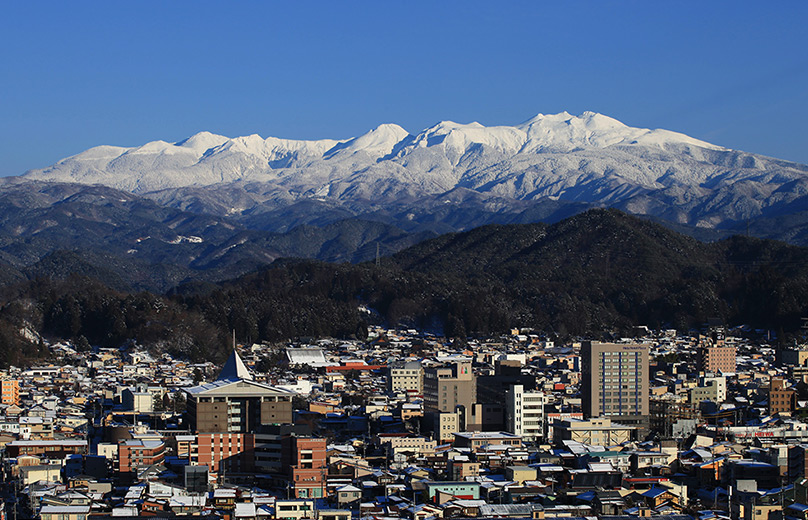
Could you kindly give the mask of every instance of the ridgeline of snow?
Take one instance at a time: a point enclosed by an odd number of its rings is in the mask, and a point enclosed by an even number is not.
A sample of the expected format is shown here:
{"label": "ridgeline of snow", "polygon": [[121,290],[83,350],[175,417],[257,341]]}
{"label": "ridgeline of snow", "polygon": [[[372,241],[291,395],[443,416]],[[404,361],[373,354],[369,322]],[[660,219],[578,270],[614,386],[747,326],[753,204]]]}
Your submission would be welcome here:
{"label": "ridgeline of snow", "polygon": [[[509,199],[536,200],[544,198],[621,206],[628,210],[711,227],[723,218],[746,218],[773,204],[788,204],[808,191],[808,170],[805,166],[719,147],[673,131],[632,128],[610,117],[588,111],[577,117],[564,112],[553,115],[538,115],[517,126],[488,126],[443,121],[414,135],[394,124],[384,124],[358,137],[346,139],[292,140],[254,135],[232,138],[201,132],[175,144],[157,140],[135,148],[100,146],[67,158],[50,167],[25,173],[25,179],[107,185],[185,207],[188,202],[176,202],[181,190],[226,186],[240,213],[268,200],[283,203],[306,198],[337,201],[398,201],[460,188]],[[196,190],[194,201],[206,197]],[[687,213],[698,207],[699,217]]]}

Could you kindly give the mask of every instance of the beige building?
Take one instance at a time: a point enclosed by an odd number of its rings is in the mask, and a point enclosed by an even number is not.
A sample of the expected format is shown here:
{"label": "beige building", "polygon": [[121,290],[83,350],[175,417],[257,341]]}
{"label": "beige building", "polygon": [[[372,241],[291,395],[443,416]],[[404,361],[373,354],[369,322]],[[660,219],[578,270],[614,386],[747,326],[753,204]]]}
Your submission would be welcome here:
{"label": "beige building", "polygon": [[438,441],[428,439],[424,437],[387,437],[380,439],[381,446],[385,446],[389,456],[394,456],[401,453],[411,453],[420,456],[433,455]]}
{"label": "beige building", "polygon": [[705,347],[700,347],[697,351],[697,366],[699,371],[715,373],[734,373],[736,370],[736,350],[734,346],[709,346]]}
{"label": "beige building", "polygon": [[470,361],[461,361],[451,365],[428,368],[424,370],[423,390],[425,412],[429,413],[442,412],[458,412],[458,407],[462,407],[461,412],[464,416],[470,413],[476,398],[476,380],[473,373]]}
{"label": "beige building", "polygon": [[454,433],[461,431],[459,414],[446,412],[442,413],[434,413],[434,426],[433,437],[440,443],[448,443],[454,441]]}
{"label": "beige building", "polygon": [[140,413],[149,413],[153,412],[154,399],[153,394],[149,392],[146,385],[138,385],[138,387],[132,388],[125,388],[121,394],[121,399],[124,410]]}
{"label": "beige building", "polygon": [[726,377],[700,377],[699,386],[690,389],[690,404],[697,405],[703,401],[708,400],[719,404],[725,402],[727,397]]}
{"label": "beige building", "polygon": [[636,428],[616,423],[607,418],[595,418],[581,421],[572,419],[554,422],[553,427],[554,431],[553,438],[558,443],[568,440],[590,445],[605,446],[617,445],[631,440]]}
{"label": "beige building", "polygon": [[621,422],[629,424],[647,425],[649,413],[649,353],[648,346],[643,344],[624,344],[589,342],[583,342],[581,349],[581,389],[583,415],[588,418],[599,417],[618,417]]}
{"label": "beige building", "polygon": [[410,361],[392,364],[388,367],[388,390],[393,393],[405,392],[406,393],[413,393],[419,395],[423,395],[423,369],[420,361]]}
{"label": "beige building", "polygon": [[317,513],[314,499],[280,499],[275,501],[275,518],[278,520],[299,520],[303,518],[315,518]]}

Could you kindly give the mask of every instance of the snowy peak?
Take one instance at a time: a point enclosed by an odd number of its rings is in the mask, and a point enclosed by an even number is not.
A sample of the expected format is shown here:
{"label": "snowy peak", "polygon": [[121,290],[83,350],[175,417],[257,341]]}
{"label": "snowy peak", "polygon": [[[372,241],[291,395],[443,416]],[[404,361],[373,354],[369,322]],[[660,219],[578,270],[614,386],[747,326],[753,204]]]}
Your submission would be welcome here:
{"label": "snowy peak", "polygon": [[338,144],[324,154],[325,159],[329,159],[334,157],[363,152],[375,158],[380,158],[390,154],[396,146],[410,135],[407,131],[398,125],[394,124],[383,124],[360,136]]}
{"label": "snowy peak", "polygon": [[501,126],[486,127],[476,122],[465,124],[461,124],[450,121],[443,121],[419,133],[414,139],[410,147],[413,149],[440,146],[449,151],[462,152],[474,145],[483,145],[495,150],[508,153],[517,153],[525,141],[525,132],[515,127]]}
{"label": "snowy peak", "polygon": [[220,146],[229,140],[227,137],[204,131],[196,134],[184,140],[175,143],[174,146],[192,149],[192,150],[204,152],[212,148]]}
{"label": "snowy peak", "polygon": [[663,148],[667,145],[688,145],[717,150],[721,148],[685,135],[664,130],[653,130],[630,127],[613,118],[597,113],[588,111],[578,116],[573,116],[565,112],[553,115],[540,114],[517,127],[527,133],[527,142],[522,152],[535,152],[550,151],[565,152],[580,148],[604,148],[620,145],[636,145]]}

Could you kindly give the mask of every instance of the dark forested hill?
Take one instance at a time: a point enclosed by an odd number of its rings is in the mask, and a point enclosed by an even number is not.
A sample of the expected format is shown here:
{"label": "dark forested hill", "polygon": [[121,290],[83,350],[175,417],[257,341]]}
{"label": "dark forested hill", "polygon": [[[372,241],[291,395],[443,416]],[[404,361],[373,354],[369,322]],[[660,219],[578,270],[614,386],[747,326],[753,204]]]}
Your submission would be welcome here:
{"label": "dark forested hill", "polygon": [[[808,249],[743,236],[707,244],[615,210],[591,210],[552,225],[536,224],[482,227],[463,233],[445,235],[419,244],[374,264],[333,264],[304,260],[278,260],[268,267],[226,283],[186,284],[166,296],[122,293],[84,278],[65,276],[53,281],[43,278],[6,287],[0,301],[0,342],[26,327],[50,337],[85,338],[92,344],[117,345],[129,338],[192,356],[210,356],[226,350],[226,331],[233,329],[241,341],[280,340],[297,336],[363,336],[368,323],[403,324],[453,336],[498,333],[513,327],[530,327],[556,334],[619,334],[636,324],[684,329],[699,327],[710,318],[717,318],[729,325],[744,324],[785,332],[796,331],[808,310]],[[89,277],[94,273],[75,257],[47,259],[63,266],[74,262]]]}

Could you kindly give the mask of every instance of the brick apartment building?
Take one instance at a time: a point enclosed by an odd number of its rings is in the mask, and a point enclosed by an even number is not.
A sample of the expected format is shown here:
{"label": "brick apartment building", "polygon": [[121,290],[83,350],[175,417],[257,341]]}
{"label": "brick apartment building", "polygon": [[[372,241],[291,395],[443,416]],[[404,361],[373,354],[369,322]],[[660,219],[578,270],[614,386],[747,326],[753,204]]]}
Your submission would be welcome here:
{"label": "brick apartment building", "polygon": [[196,436],[196,442],[190,445],[190,465],[207,466],[212,475],[223,473],[252,473],[255,469],[255,434],[249,433],[201,433]]}
{"label": "brick apartment building", "polygon": [[321,498],[325,496],[327,470],[326,455],[326,439],[322,438],[287,436],[282,441],[283,448],[281,461],[283,467],[287,468],[289,480],[296,498]]}
{"label": "brick apartment building", "polygon": [[132,472],[138,469],[162,463],[165,457],[165,443],[157,440],[126,440],[119,443],[118,447],[119,463],[119,473],[126,473]]}
{"label": "brick apartment building", "polygon": [[736,370],[736,348],[733,346],[709,346],[707,347],[700,347],[697,351],[697,362],[698,370],[703,372],[720,373],[734,373]]}

